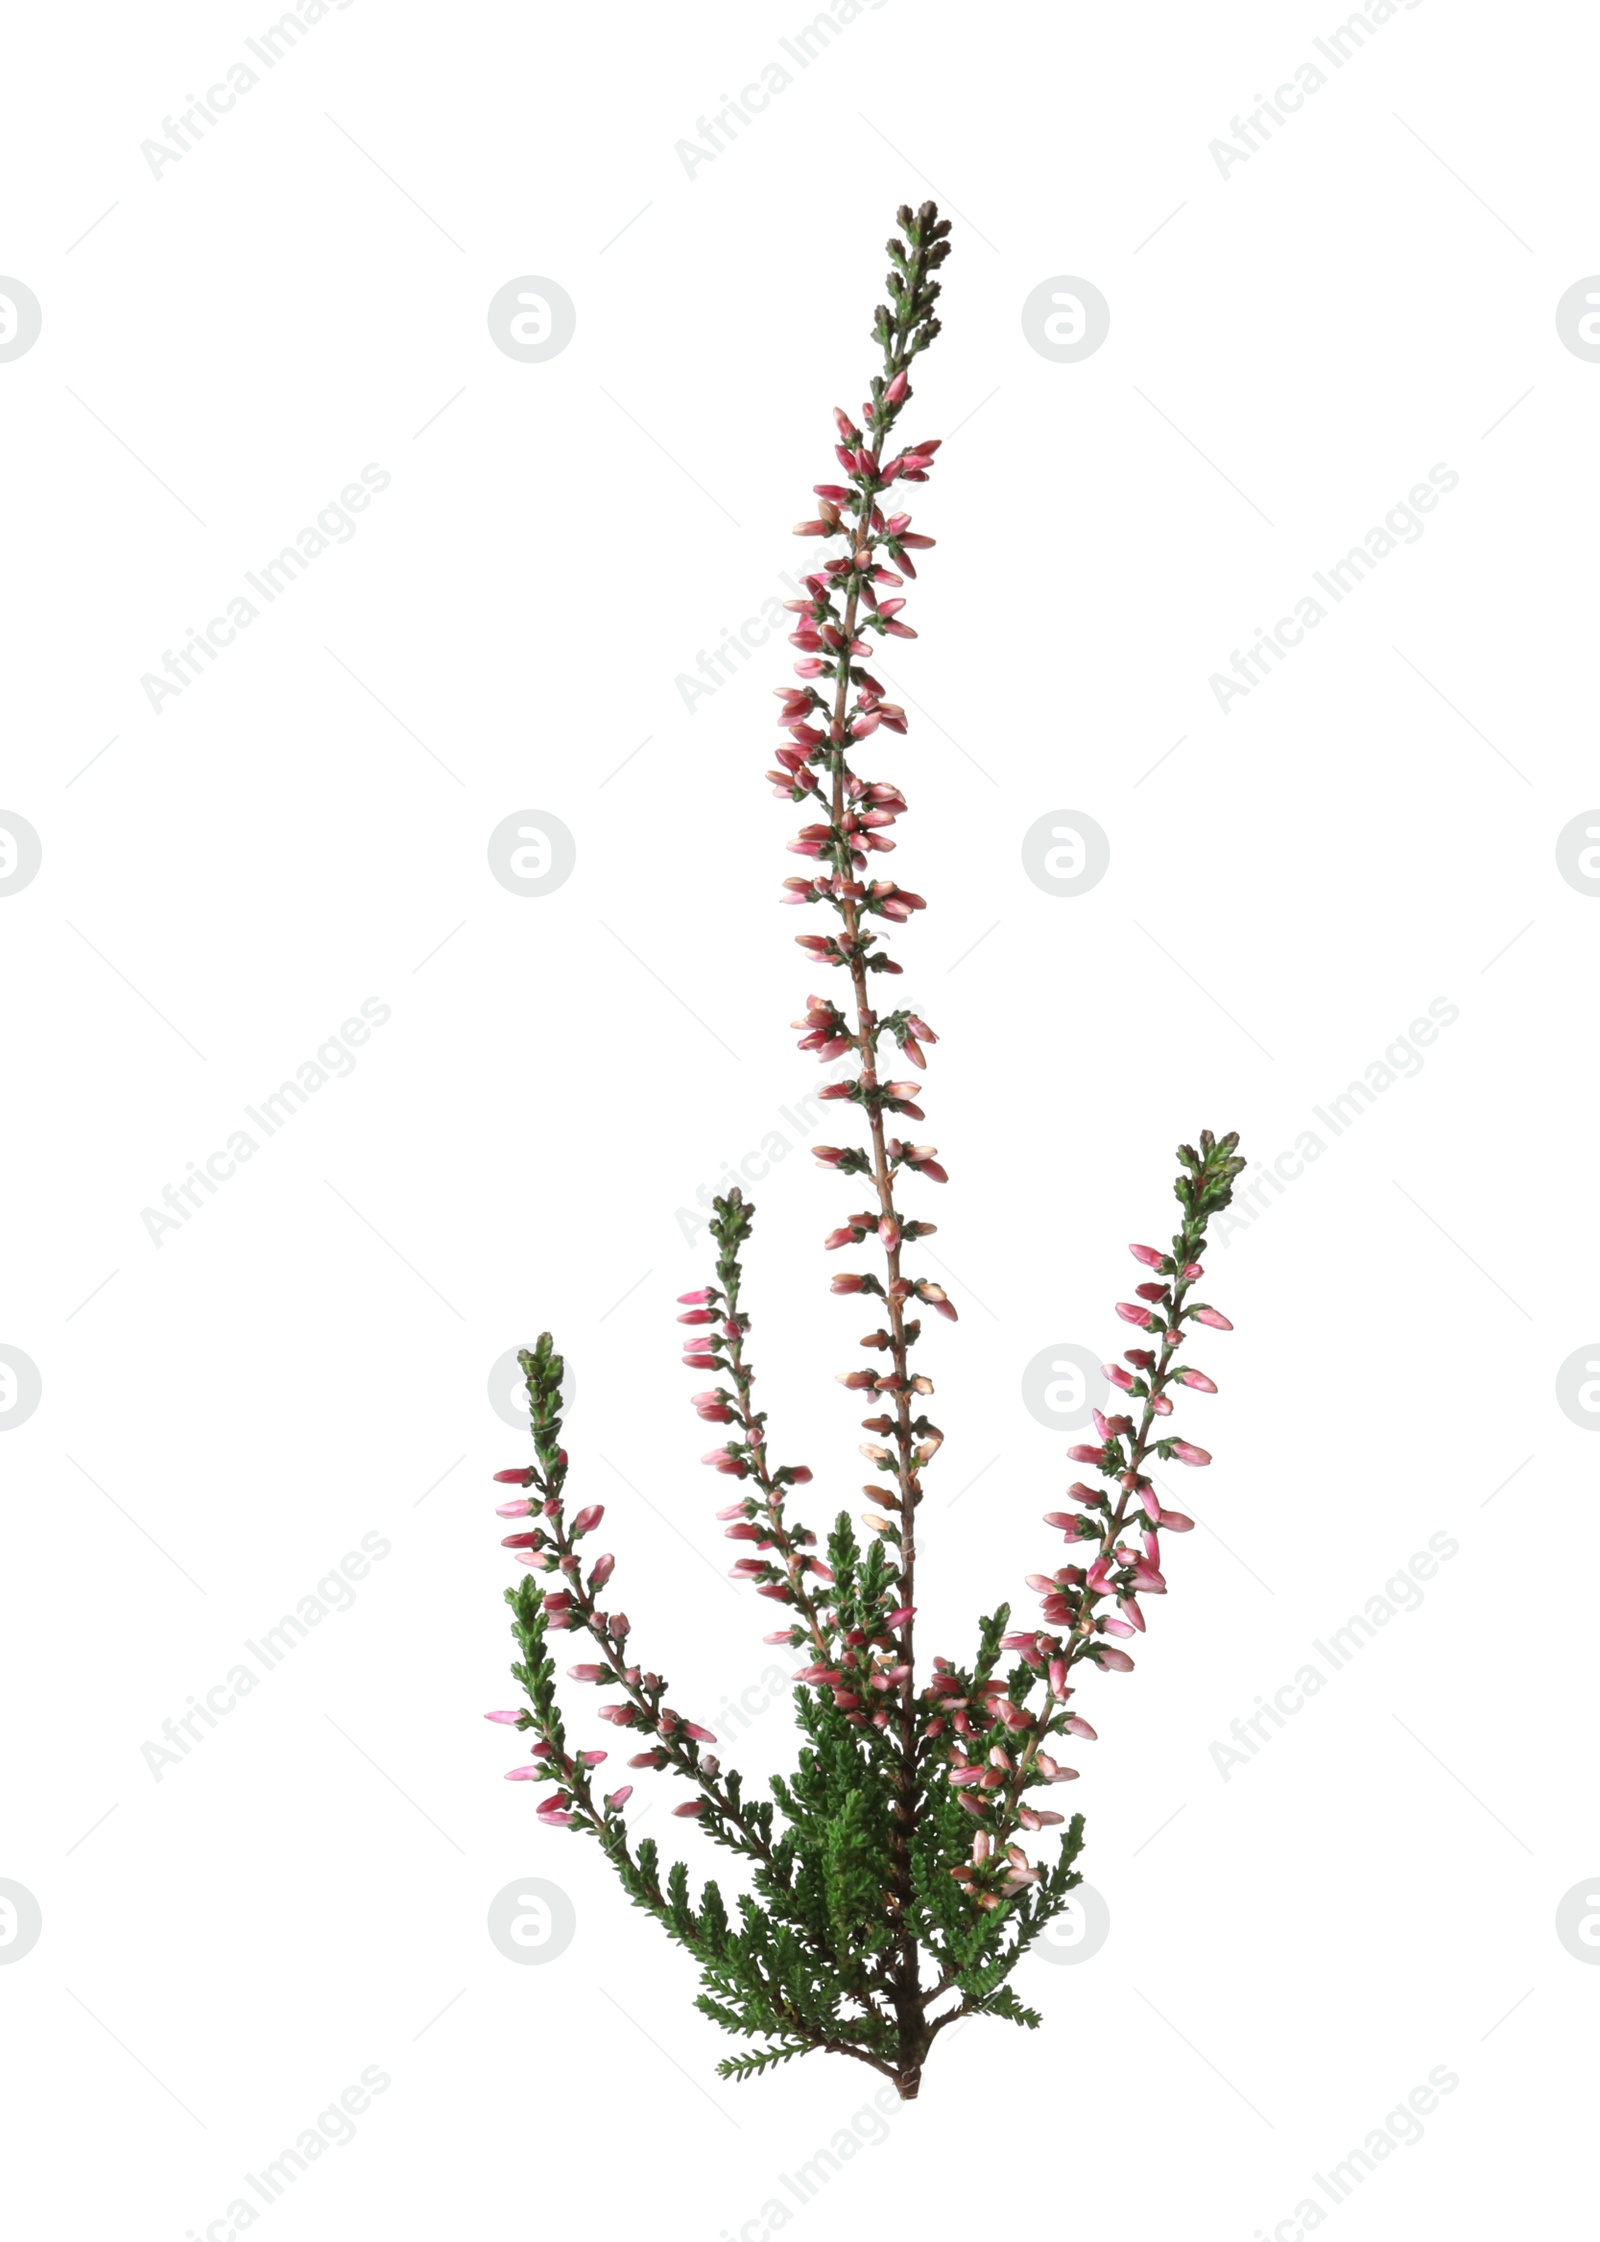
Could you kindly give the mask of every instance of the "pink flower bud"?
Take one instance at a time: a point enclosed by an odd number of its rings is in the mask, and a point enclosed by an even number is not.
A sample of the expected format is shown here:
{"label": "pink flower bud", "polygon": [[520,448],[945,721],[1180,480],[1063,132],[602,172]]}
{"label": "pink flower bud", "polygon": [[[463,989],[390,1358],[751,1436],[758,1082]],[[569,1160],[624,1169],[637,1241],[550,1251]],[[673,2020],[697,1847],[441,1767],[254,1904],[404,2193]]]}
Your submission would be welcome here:
{"label": "pink flower bud", "polygon": [[506,1772],[504,1779],[510,1781],[524,1781],[537,1779],[545,1772],[539,1765],[521,1764]]}
{"label": "pink flower bud", "polygon": [[1197,1321],[1217,1330],[1230,1331],[1235,1327],[1220,1312],[1208,1306],[1204,1306],[1192,1311]]}
{"label": "pink flower bud", "polygon": [[1133,1303],[1125,1302],[1117,1302],[1114,1310],[1120,1319],[1143,1328],[1149,1328],[1155,1321],[1148,1309]]}
{"label": "pink flower bud", "polygon": [[688,1306],[704,1305],[714,1297],[712,1288],[702,1287],[677,1296],[678,1304]]}
{"label": "pink flower bud", "polygon": [[1164,1530],[1176,1532],[1184,1532],[1193,1531],[1194,1521],[1184,1514],[1162,1509],[1158,1514],[1157,1523]]}
{"label": "pink flower bud", "polygon": [[1089,1656],[1104,1669],[1120,1672],[1130,1672],[1134,1670],[1134,1661],[1123,1651],[1102,1643],[1097,1643],[1090,1647]]}
{"label": "pink flower bud", "polygon": [[535,1507],[527,1498],[515,1500],[496,1506],[496,1515],[502,1518],[513,1518],[527,1515]]}
{"label": "pink flower bud", "polygon": [[634,1785],[623,1785],[604,1799],[607,1811],[616,1812],[620,1811],[632,1794]]}
{"label": "pink flower bud", "polygon": [[483,1716],[486,1720],[501,1724],[516,1725],[522,1716],[518,1710],[491,1710]]}
{"label": "pink flower bud", "polygon": [[673,1808],[673,1814],[679,1818],[698,1818],[703,1810],[704,1800],[694,1799],[685,1802]]}
{"label": "pink flower bud", "polygon": [[495,1482],[525,1486],[530,1483],[533,1475],[531,1467],[518,1467],[497,1472],[493,1475]]}
{"label": "pink flower bud", "polygon": [[1213,1461],[1209,1452],[1187,1441],[1179,1441],[1174,1444],[1173,1453],[1175,1458],[1190,1467],[1206,1467]]}
{"label": "pink flower bud", "polygon": [[593,1567],[590,1578],[590,1591],[596,1591],[603,1587],[610,1578],[615,1568],[615,1556],[608,1553],[597,1559]]}
{"label": "pink flower bud", "polygon": [[1103,1374],[1112,1385],[1123,1391],[1131,1390],[1134,1381],[1131,1373],[1117,1364],[1110,1363],[1101,1365]]}
{"label": "pink flower bud", "polygon": [[1150,1268],[1158,1268],[1165,1257],[1159,1250],[1147,1245],[1131,1244],[1128,1249],[1137,1261]]}
{"label": "pink flower bud", "polygon": [[598,1526],[604,1515],[604,1505],[589,1505],[578,1512],[572,1522],[571,1530],[574,1537],[585,1535]]}
{"label": "pink flower bud", "polygon": [[609,1669],[593,1663],[579,1663],[568,1668],[568,1677],[578,1682],[593,1684],[609,1677]]}
{"label": "pink flower bud", "polygon": [[1199,1371],[1190,1369],[1181,1371],[1178,1375],[1179,1382],[1190,1388],[1201,1392],[1214,1394],[1219,1390],[1214,1382],[1207,1376]]}

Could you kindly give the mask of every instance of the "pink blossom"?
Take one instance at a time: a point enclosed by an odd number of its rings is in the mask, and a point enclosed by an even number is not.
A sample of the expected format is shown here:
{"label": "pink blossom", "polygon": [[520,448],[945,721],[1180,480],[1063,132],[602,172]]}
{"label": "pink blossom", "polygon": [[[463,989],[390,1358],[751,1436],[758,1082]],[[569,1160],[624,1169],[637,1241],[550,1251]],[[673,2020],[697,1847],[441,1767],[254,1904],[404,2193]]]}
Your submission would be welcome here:
{"label": "pink blossom", "polygon": [[489,1721],[501,1724],[515,1725],[523,1718],[519,1710],[493,1710],[485,1713],[483,1717]]}
{"label": "pink blossom", "polygon": [[1129,1250],[1136,1260],[1153,1269],[1158,1268],[1166,1257],[1157,1249],[1147,1245],[1131,1244]]}
{"label": "pink blossom", "polygon": [[1173,1444],[1173,1454],[1175,1458],[1190,1467],[1207,1467],[1213,1460],[1209,1452],[1187,1441],[1179,1441]]}
{"label": "pink blossom", "polygon": [[1219,1390],[1214,1382],[1206,1375],[1196,1370],[1186,1369],[1178,1373],[1179,1382],[1197,1391],[1214,1394]]}
{"label": "pink blossom", "polygon": [[1217,1330],[1230,1331],[1234,1328],[1231,1322],[1218,1311],[1206,1305],[1192,1311],[1197,1321]]}

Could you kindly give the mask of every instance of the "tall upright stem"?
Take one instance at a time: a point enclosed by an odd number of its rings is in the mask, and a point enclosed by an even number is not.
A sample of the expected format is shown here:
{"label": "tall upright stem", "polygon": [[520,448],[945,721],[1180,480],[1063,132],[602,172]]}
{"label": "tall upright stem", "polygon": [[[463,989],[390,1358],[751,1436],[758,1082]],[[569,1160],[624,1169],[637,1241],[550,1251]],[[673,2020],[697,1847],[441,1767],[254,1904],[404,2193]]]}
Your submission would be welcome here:
{"label": "tall upright stem", "polygon": [[[886,1302],[895,1389],[895,1440],[898,1452],[901,1601],[908,1608],[915,1604],[917,1479],[904,1301],[899,1290],[901,1248],[899,1216],[878,1088],[876,1013],[870,1001],[866,957],[861,946],[861,914],[848,891],[836,899],[849,938],[848,961],[856,1013],[855,1035],[871,1143],[871,1163],[881,1217],[888,1223]],[[906,1669],[897,1694],[895,1713],[900,1761],[892,1839],[892,1892],[901,1927],[894,1978],[894,2000],[901,2027],[902,2093],[907,2099],[916,2093],[925,2033],[918,1944],[910,1926],[912,1894],[911,1847],[918,1793],[918,1734],[913,1613],[899,1627],[900,1662]],[[833,732],[846,740],[851,655],[860,603],[861,572],[853,570],[842,625],[845,645],[840,655],[833,713]],[[830,821],[836,835],[843,833],[846,763],[842,743],[834,758]],[[857,550],[870,541],[871,495],[862,494],[857,513]],[[841,868],[847,888],[851,868],[846,847]]]}

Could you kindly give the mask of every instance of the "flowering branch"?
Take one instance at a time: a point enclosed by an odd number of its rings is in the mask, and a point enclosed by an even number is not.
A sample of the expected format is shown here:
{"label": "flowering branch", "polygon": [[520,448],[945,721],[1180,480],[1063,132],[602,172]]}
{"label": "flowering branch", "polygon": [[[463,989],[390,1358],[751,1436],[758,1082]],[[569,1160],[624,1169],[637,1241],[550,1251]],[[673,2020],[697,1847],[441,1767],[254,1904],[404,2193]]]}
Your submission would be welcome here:
{"label": "flowering branch", "polygon": [[[741,1260],[755,1211],[737,1188],[713,1203],[714,1280],[679,1297],[686,1367],[715,1375],[691,1405],[727,1437],[702,1460],[743,1490],[717,1516],[740,1551],[732,1573],[781,1609],[785,1623],[765,1638],[809,1654],[794,1680],[800,1762],[759,1801],[705,1747],[718,1739],[665,1703],[666,1680],[635,1662],[628,1617],[601,1605],[615,1562],[580,1550],[604,1515],[597,1504],[567,1515],[560,1421],[562,1363],[548,1335],[522,1356],[537,1461],[496,1475],[523,1490],[500,1514],[523,1522],[505,1541],[531,1575],[509,1594],[527,1708],[487,1716],[535,1735],[531,1759],[508,1775],[549,1785],[537,1818],[595,1836],[633,1901],[654,1915],[701,1967],[701,2009],[730,2032],[762,2043],[718,2067],[741,2078],[814,2049],[842,2053],[880,2070],[910,2099],[935,2036],[958,2018],[981,2013],[1037,2025],[1006,1981],[1027,1946],[1070,1899],[1083,1825],[1032,1801],[1034,1792],[1075,1777],[1045,1746],[1095,1732],[1073,1708],[1075,1667],[1132,1668],[1117,1642],[1145,1629],[1141,1598],[1165,1593],[1159,1537],[1192,1524],[1157,1498],[1148,1461],[1210,1462],[1207,1452],[1164,1431],[1176,1385],[1214,1393],[1210,1378],[1174,1359],[1191,1324],[1230,1328],[1217,1310],[1190,1302],[1208,1222],[1231,1198],[1236,1138],[1180,1148],[1182,1223],[1170,1250],[1132,1249],[1152,1275],[1117,1312],[1151,1339],[1105,1372],[1141,1415],[1095,1416],[1100,1445],[1070,1451],[1106,1483],[1069,1489],[1076,1510],[1047,1517],[1087,1560],[1029,1580],[1043,1599],[1043,1626],[1010,1632],[1008,1606],[984,1619],[970,1668],[939,1657],[919,1684],[915,1642],[918,1507],[943,1435],[926,1412],[934,1384],[912,1365],[925,1307],[957,1320],[943,1286],[904,1267],[907,1250],[935,1230],[901,1186],[949,1180],[935,1148],[894,1132],[924,1119],[918,1082],[893,1074],[894,1053],[921,1072],[936,1034],[909,1005],[878,1011],[872,975],[899,976],[886,934],[926,907],[923,897],[874,872],[909,804],[897,784],[854,767],[880,733],[905,734],[906,716],[866,665],[882,638],[913,639],[901,592],[934,539],[913,530],[895,485],[926,483],[940,443],[897,438],[915,360],[931,345],[950,228],[931,203],[901,210],[873,335],[883,357],[858,421],[836,408],[838,480],[814,485],[819,510],[796,533],[834,543],[792,602],[797,683],[782,686],[774,791],[810,811],[791,848],[811,869],[784,882],[786,902],[832,913],[829,931],[797,937],[810,963],[845,976],[842,997],[809,996],[799,1047],[852,1068],[819,1094],[854,1108],[862,1143],[814,1147],[820,1165],[862,1180],[869,1203],[827,1235],[827,1251],[875,1241],[882,1259],[832,1279],[832,1293],[878,1301],[882,1321],[860,1341],[870,1362],[839,1374],[847,1390],[870,1398],[865,1548],[841,1511],[825,1547],[789,1507],[811,1468],[774,1462],[756,1395]],[[548,1636],[583,1633],[596,1655],[568,1668],[568,1679],[615,1690],[599,1717],[645,1740],[629,1765],[678,1776],[692,1793],[673,1809],[743,1861],[750,1885],[733,1921],[714,1882],[693,1906],[683,1863],[662,1874],[653,1842],[630,1846],[624,1814],[633,1786],[596,1791],[604,1749],[568,1749]],[[1060,1829],[1054,1860],[1035,1866],[1019,1839]]]}

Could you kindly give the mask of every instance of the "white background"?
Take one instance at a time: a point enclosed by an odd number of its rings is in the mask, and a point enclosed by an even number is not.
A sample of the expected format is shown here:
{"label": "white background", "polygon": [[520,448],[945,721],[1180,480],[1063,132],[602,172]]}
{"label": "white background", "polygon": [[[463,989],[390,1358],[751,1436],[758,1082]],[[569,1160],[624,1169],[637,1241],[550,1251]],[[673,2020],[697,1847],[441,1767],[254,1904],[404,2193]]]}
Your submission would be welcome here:
{"label": "white background", "polygon": [[[1599,263],[1592,23],[1580,9],[1404,8],[1226,179],[1207,148],[1342,20],[1312,7],[870,8],[692,178],[674,147],[809,19],[768,8],[355,5],[332,13],[159,180],[139,148],[273,18],[229,5],[29,12],[7,32],[3,267],[42,302],[41,340],[1,370],[9,691],[3,807],[38,829],[43,870],[0,908],[10,1088],[0,1338],[38,1364],[44,1398],[6,1440],[2,1873],[39,1899],[44,1936],[0,1981],[9,2184],[30,2237],[234,2235],[241,2195],[284,2236],[520,2234],[578,2221],[709,2238],[889,2220],[951,2233],[994,2204],[1140,2235],[1297,2236],[1308,2195],[1350,2234],[1481,2233],[1548,2222],[1582,2171],[1599,1977],[1557,1942],[1556,1903],[1599,1866],[1589,1718],[1596,1441],[1556,1408],[1556,1370],[1595,1337],[1591,1115],[1596,912],[1557,871],[1556,834],[1594,804],[1595,366],[1561,346],[1554,305]],[[1168,1234],[1173,1144],[1209,1124],[1270,1163],[1437,998],[1460,1017],[1315,1163],[1213,1252],[1208,1291],[1236,1320],[1180,1428],[1216,1451],[1134,1676],[1097,1681],[1080,1805],[1112,1936],[1082,1967],[1022,1966],[1043,2031],[972,2025],[940,2041],[919,2104],[876,2118],[871,2073],[825,2058],[724,2088],[689,1962],[625,1903],[589,1844],[536,1826],[515,1743],[479,1718],[511,1689],[490,1472],[527,1452],[487,1403],[490,1364],[549,1325],[576,1365],[572,1488],[601,1502],[636,1640],[702,1721],[768,1669],[770,1608],[730,1587],[669,1303],[707,1270],[678,1219],[817,1079],[787,1027],[811,982],[774,903],[793,815],[764,789],[781,640],[690,710],[676,681],[815,553],[787,534],[832,466],[829,406],[860,403],[893,209],[933,191],[956,223],[941,342],[919,369],[911,435],[951,435],[916,515],[937,537],[889,671],[914,720],[878,763],[912,798],[894,868],[931,906],[896,946],[937,1030],[925,1130],[953,1171],[935,1246],[963,1318],[928,1343],[948,1444],[928,1482],[921,1643],[965,1657],[976,1619],[1053,1556],[1065,1441],[1024,1410],[1022,1370],[1045,1347],[1118,1344],[1130,1238]],[[833,1384],[859,1333],[817,1244],[854,1198],[795,1151],[759,1184],[751,1300],[776,1445],[818,1472],[809,1516],[858,1505],[855,1410]],[[339,544],[159,714],[139,683],[372,461],[393,479]],[[1440,462],[1460,485],[1264,684],[1223,712],[1207,682]],[[142,1751],[368,1533],[391,1544],[356,1594],[157,1782]],[[289,1124],[157,1246],[141,1216],[371,997],[393,1016]],[[1212,1749],[1437,1532],[1460,1553],[1311,1703],[1224,1781]],[[539,900],[490,879],[486,836],[519,809],[556,814],[577,838],[574,877]],[[492,346],[487,302],[516,275],[556,279],[578,307],[572,346],[530,366]],[[1021,303],[1052,275],[1089,277],[1112,306],[1106,346],[1064,366],[1028,346]],[[544,1966],[514,1967],[485,1934],[492,1896],[533,1875],[571,1896],[578,1934]],[[1075,900],[1026,879],[1021,835],[1063,808],[1105,827],[1111,871]],[[393,2083],[269,2211],[244,2185],[373,2064]],[[1439,2065],[1460,2084],[1337,2210],[1313,2185]],[[861,2113],[854,2150],[804,2207],[781,2183]],[[791,1755],[780,1705],[732,1752],[755,1781]],[[670,1844],[665,1778],[635,1794]]]}

